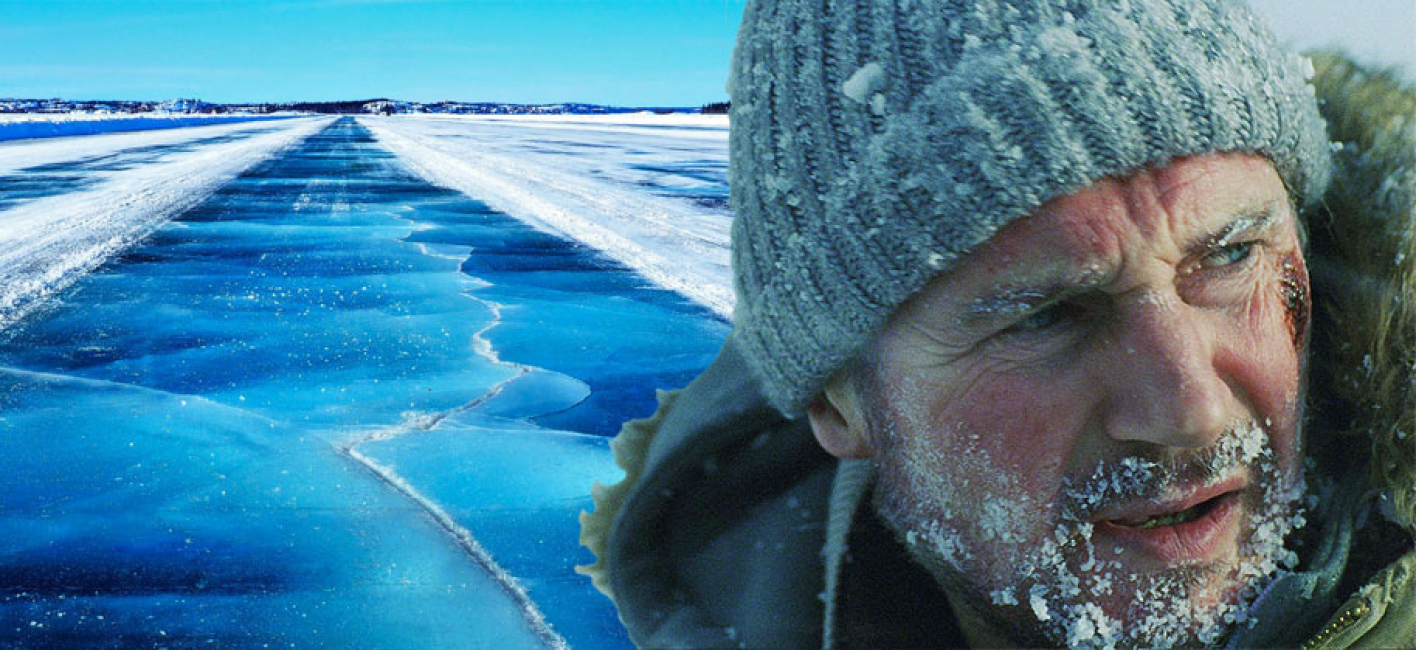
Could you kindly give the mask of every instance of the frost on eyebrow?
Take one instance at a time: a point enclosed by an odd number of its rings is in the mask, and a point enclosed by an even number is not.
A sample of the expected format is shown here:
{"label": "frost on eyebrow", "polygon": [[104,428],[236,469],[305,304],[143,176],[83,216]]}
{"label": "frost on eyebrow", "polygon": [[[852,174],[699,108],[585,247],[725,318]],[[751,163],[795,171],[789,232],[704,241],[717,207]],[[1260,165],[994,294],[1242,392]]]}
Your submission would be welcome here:
{"label": "frost on eyebrow", "polygon": [[1005,286],[968,302],[965,312],[970,321],[1020,316],[1046,303],[1095,289],[1103,283],[1104,275],[1100,265],[1092,264],[1067,278],[1050,278],[1021,286]]}
{"label": "frost on eyebrow", "polygon": [[[1071,277],[1046,277],[996,289],[968,302],[964,311],[964,320],[973,321],[1014,317],[1025,314],[1041,305],[1096,288],[1103,283],[1105,274],[1100,264],[1092,264],[1073,273]],[[1201,236],[1190,248],[1192,253],[1212,250],[1230,245],[1240,238],[1279,224],[1292,213],[1286,200],[1276,200],[1259,207],[1243,210],[1215,231]]]}
{"label": "frost on eyebrow", "polygon": [[1285,208],[1287,202],[1276,200],[1261,207],[1242,212],[1228,222],[1216,232],[1204,236],[1195,248],[1199,250],[1212,250],[1230,245],[1241,236],[1266,229],[1280,222],[1282,217],[1288,214]]}
{"label": "frost on eyebrow", "polygon": [[979,298],[969,303],[966,313],[971,317],[980,318],[1003,317],[1017,316],[1025,313],[1046,300],[1049,294],[1044,291],[1031,289],[1006,290],[1000,294]]}

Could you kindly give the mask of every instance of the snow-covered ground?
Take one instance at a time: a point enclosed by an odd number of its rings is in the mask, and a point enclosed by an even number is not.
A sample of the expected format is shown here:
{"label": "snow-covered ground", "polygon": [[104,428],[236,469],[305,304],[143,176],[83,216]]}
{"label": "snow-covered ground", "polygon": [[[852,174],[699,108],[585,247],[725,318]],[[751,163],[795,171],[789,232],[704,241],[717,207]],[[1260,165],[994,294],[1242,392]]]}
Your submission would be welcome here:
{"label": "snow-covered ground", "polygon": [[[716,131],[724,131],[729,127],[727,114],[691,114],[679,113],[661,114],[648,111],[630,113],[608,114],[494,114],[476,115],[430,114],[417,117],[458,121],[496,122],[518,124],[522,126],[535,125],[545,126],[549,125],[598,126],[613,128],[628,126],[643,126],[677,131],[682,134],[697,129]],[[709,135],[704,138],[721,137]]]}
{"label": "snow-covered ground", "polygon": [[291,115],[265,116],[243,115],[130,114],[80,113],[38,114],[22,113],[18,114],[0,114],[0,141],[23,139],[42,138],[164,129],[288,118]]}
{"label": "snow-covered ground", "polygon": [[494,208],[546,230],[595,247],[658,284],[685,295],[727,318],[733,306],[729,256],[730,213],[727,204],[727,116],[629,114],[605,116],[404,116],[359,118],[382,143],[427,180],[482,199]]}
{"label": "snow-covered ground", "polygon": [[136,242],[179,211],[197,203],[250,166],[329,123],[329,118],[307,118],[264,122],[252,122],[147,133],[102,135],[6,143],[0,146],[0,224],[0,330],[17,321],[46,297],[74,282],[116,252]]}
{"label": "snow-covered ground", "polygon": [[[730,212],[727,206],[727,116],[638,114],[603,116],[483,116],[363,117],[359,119],[413,170],[436,184],[462,191],[539,228],[598,249],[657,284],[684,295],[728,319],[733,301],[729,263]],[[260,160],[330,123],[328,118],[301,118],[150,131],[15,141],[0,144],[0,275],[0,331],[23,318],[31,309]]]}

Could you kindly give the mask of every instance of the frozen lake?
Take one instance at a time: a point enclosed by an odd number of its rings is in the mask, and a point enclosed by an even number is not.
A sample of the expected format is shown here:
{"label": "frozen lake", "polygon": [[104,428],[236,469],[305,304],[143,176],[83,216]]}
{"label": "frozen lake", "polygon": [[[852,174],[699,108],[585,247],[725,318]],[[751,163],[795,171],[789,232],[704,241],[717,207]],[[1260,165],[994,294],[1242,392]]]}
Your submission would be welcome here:
{"label": "frozen lake", "polygon": [[[570,569],[591,559],[577,544],[576,513],[589,506],[589,484],[618,480],[606,442],[623,420],[651,412],[654,388],[682,386],[709,362],[729,327],[720,314],[654,284],[602,252],[526,225],[463,193],[436,187],[410,172],[357,122],[345,117],[252,168],[58,293],[0,334],[0,528],[0,643],[315,644],[330,646],[627,647],[609,603]],[[0,199],[19,203],[73,191],[92,181],[81,165],[10,171]],[[684,200],[712,204],[717,189],[695,189]],[[149,149],[109,160],[140,166]]]}

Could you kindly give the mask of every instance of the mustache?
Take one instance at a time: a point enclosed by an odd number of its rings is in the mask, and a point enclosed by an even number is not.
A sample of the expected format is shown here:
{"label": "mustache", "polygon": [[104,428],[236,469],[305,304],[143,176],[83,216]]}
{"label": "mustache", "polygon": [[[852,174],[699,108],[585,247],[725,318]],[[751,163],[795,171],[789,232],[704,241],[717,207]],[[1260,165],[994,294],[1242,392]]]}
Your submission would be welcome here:
{"label": "mustache", "polygon": [[1101,460],[1088,476],[1063,481],[1059,502],[1062,518],[1085,522],[1096,512],[1139,500],[1156,500],[1176,491],[1211,484],[1229,477],[1239,470],[1248,470],[1256,463],[1273,458],[1268,433],[1258,421],[1248,420],[1231,425],[1222,436],[1207,448],[1192,450],[1156,449],[1111,460]]}

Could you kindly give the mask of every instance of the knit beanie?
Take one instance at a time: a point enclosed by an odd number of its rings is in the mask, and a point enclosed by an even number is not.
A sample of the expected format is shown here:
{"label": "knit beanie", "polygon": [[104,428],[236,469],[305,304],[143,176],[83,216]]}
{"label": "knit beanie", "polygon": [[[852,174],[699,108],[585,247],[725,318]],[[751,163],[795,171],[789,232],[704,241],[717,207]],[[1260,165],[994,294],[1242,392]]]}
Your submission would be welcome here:
{"label": "knit beanie", "polygon": [[1004,225],[1053,198],[1075,192],[1104,177],[1123,177],[1145,167],[1204,152],[1250,152],[1268,158],[1301,206],[1322,196],[1330,168],[1328,141],[1311,86],[1312,64],[1282,48],[1244,5],[1225,0],[749,0],[731,67],[730,187],[733,210],[732,259],[736,296],[733,335],[771,403],[788,416],[799,416],[833,373],[863,347],[897,307]]}

